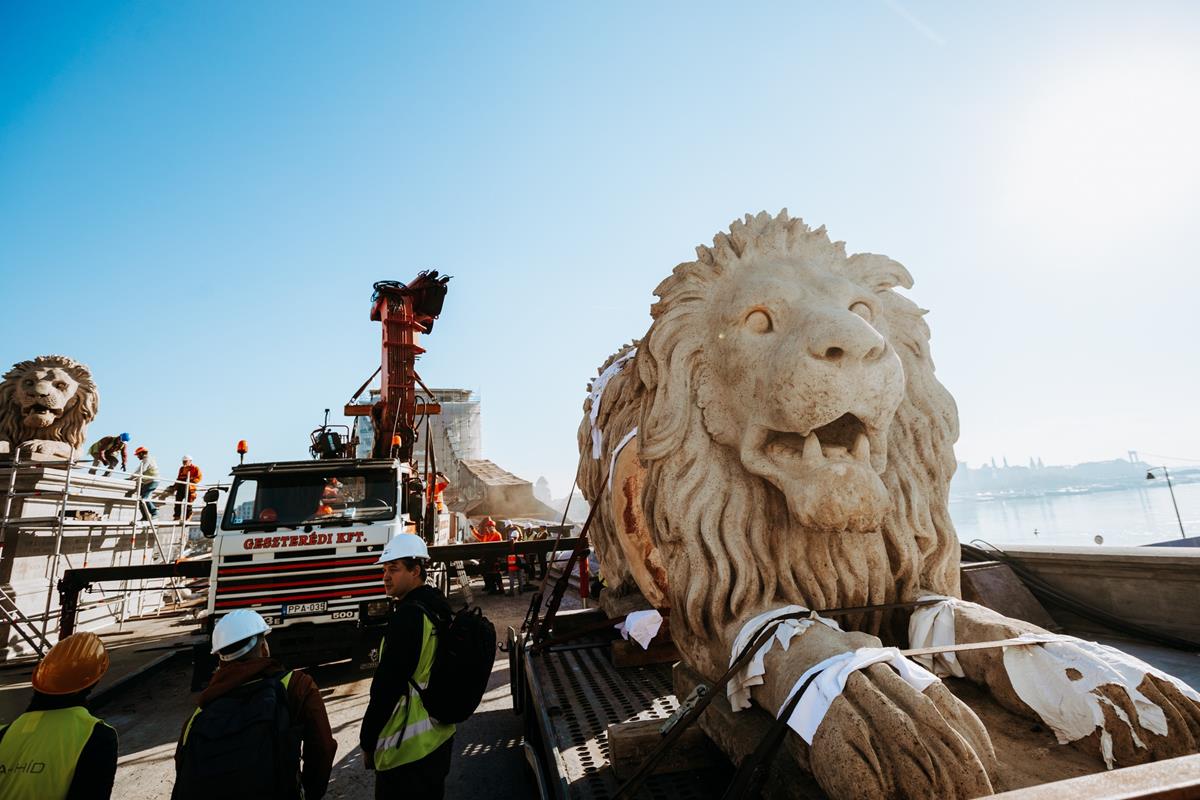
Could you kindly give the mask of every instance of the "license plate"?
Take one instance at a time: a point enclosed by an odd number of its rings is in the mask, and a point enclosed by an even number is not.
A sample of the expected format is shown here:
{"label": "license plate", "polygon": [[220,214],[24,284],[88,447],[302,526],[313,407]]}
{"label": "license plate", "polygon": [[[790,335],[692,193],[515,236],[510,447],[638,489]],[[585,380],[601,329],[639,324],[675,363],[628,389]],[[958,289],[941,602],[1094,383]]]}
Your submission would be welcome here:
{"label": "license plate", "polygon": [[282,607],[282,614],[285,616],[290,616],[306,614],[321,613],[327,611],[327,604],[324,600],[319,602],[311,602],[287,604]]}

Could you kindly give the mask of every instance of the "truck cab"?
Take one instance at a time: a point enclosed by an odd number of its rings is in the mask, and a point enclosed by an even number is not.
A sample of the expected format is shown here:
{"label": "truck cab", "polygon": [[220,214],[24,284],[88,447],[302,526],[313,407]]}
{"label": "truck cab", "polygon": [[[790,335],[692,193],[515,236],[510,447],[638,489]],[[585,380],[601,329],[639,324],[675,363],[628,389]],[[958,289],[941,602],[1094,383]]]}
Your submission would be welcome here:
{"label": "truck cab", "polygon": [[385,543],[398,532],[417,532],[422,503],[420,493],[410,496],[411,466],[396,459],[331,458],[316,460],[246,464],[233,468],[233,482],[218,526],[214,512],[208,512],[213,539],[207,624],[209,632],[219,618],[240,607],[258,611],[273,629],[269,639],[272,654],[295,666],[353,658],[361,662],[374,662],[391,603],[384,592],[377,560]]}

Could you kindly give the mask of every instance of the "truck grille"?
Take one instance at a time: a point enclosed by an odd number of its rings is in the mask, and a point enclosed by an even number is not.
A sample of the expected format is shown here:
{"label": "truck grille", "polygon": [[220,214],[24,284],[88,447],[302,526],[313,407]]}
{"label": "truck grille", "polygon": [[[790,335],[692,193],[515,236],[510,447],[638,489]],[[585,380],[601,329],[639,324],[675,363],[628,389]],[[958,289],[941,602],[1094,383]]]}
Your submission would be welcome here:
{"label": "truck grille", "polygon": [[262,606],[278,606],[288,602],[326,600],[330,611],[356,609],[361,601],[385,597],[380,577],[380,569],[374,564],[378,557],[354,555],[343,558],[322,557],[305,559],[289,559],[283,563],[238,564],[218,567],[215,595],[215,611],[224,612],[237,608],[250,608]]}

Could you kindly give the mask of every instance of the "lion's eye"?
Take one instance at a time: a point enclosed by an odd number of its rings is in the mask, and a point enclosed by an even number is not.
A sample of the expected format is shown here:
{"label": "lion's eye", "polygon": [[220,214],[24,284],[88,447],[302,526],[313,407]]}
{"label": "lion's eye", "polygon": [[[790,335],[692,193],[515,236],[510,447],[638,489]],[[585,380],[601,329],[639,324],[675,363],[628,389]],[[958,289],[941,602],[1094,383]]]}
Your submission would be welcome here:
{"label": "lion's eye", "polygon": [[862,301],[857,301],[850,306],[849,310],[869,322],[873,320],[874,313],[871,307],[866,303]]}
{"label": "lion's eye", "polygon": [[61,390],[65,390],[66,386],[65,382],[63,382],[59,381],[54,384],[57,389]]}
{"label": "lion's eye", "polygon": [[761,334],[770,333],[773,329],[773,324],[770,316],[764,310],[756,309],[747,314],[744,325],[751,331],[755,333]]}

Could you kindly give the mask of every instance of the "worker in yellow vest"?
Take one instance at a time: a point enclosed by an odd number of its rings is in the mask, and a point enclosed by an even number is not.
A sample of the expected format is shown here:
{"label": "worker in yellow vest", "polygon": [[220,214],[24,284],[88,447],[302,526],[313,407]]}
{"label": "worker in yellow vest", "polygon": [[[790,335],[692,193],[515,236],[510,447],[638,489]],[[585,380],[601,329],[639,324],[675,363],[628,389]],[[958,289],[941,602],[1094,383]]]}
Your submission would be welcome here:
{"label": "worker in yellow vest", "polygon": [[424,584],[429,553],[424,540],[413,534],[397,534],[386,544],[378,562],[384,566],[383,579],[385,592],[399,602],[389,621],[359,735],[366,768],[376,772],[375,797],[411,800],[439,800],[443,797],[445,780],[448,776],[455,725],[437,722],[426,710],[420,693],[428,686],[438,645],[435,627],[429,613],[444,618],[452,613],[446,598],[435,587]]}
{"label": "worker in yellow vest", "polygon": [[116,771],[118,740],[114,729],[88,712],[85,706],[87,695],[108,669],[109,658],[101,641],[94,633],[72,634],[58,642],[37,665],[32,675],[33,697],[28,709],[11,724],[0,727],[0,800],[109,800]]}

